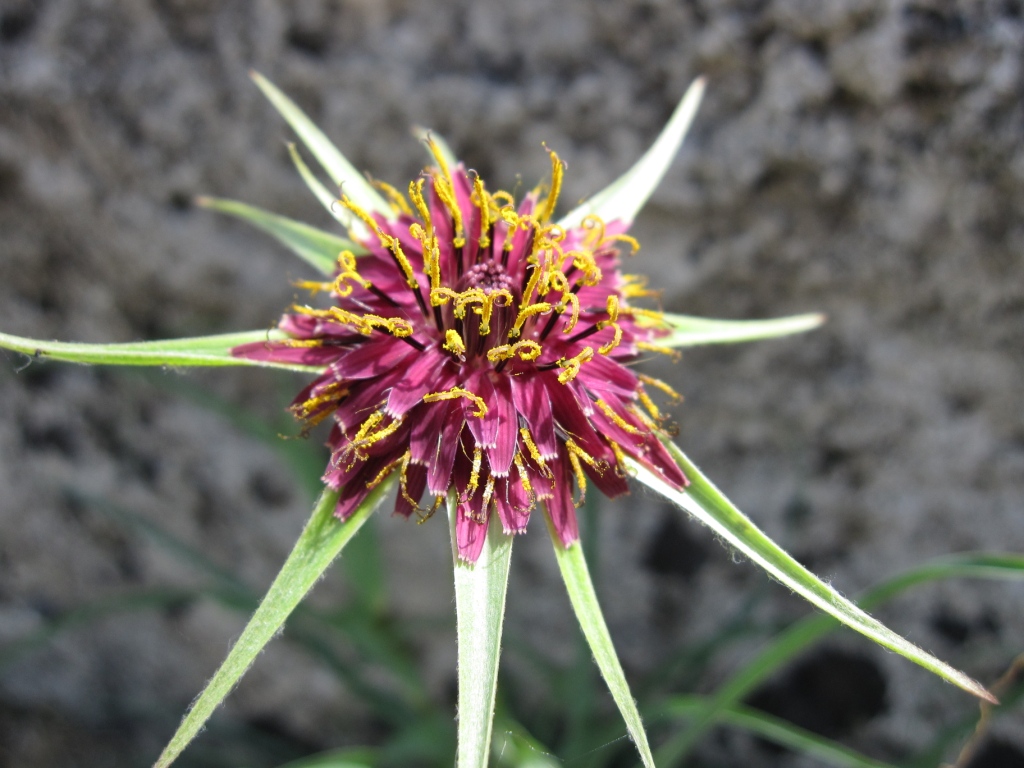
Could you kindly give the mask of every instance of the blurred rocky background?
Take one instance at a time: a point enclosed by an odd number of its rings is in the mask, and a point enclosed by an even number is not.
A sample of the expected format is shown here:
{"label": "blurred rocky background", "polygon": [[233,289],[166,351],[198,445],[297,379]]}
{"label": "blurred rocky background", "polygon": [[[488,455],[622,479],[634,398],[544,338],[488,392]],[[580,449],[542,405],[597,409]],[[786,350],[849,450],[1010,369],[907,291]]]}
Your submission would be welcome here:
{"label": "blurred rocky background", "polygon": [[[425,162],[410,125],[432,126],[495,188],[529,187],[548,172],[544,141],[569,163],[564,200],[582,199],[624,171],[651,141],[694,76],[709,77],[708,94],[684,151],[634,228],[644,248],[628,268],[651,275],[670,310],[738,319],[823,310],[829,324],[804,337],[687,352],[679,366],[652,365],[683,392],[678,441],[741,507],[811,568],[849,595],[917,563],[952,551],[1024,549],[1024,109],[1024,5],[1018,0],[654,0],[576,1],[244,0],[0,0],[0,330],[29,336],[98,342],[164,338],[268,327],[288,304],[306,268],[273,242],[193,205],[199,193],[231,197],[327,226],[331,221],[302,186],[287,159],[288,129],[248,79],[250,67],[265,73],[309,111],[359,168],[400,186]],[[268,443],[254,440],[232,415],[198,401],[214,397],[274,421],[299,383],[286,375],[237,371],[138,373],[28,361],[7,353],[0,358],[0,712],[0,766],[138,766],[152,760],[242,627],[244,614],[202,597],[131,608],[130,596],[205,584],[195,566],[144,531],[151,522],[259,590],[266,587],[308,515],[309,497]],[[602,600],[627,671],[638,680],[677,649],[693,648],[742,615],[769,629],[803,616],[810,609],[678,514],[641,495],[604,508],[596,538]],[[849,632],[838,634],[760,691],[753,702],[881,759],[900,760],[977,710],[966,695]],[[264,765],[253,745],[268,734],[302,752],[380,740],[381,727],[323,665],[280,640],[261,659],[212,726],[251,746],[217,765]],[[1024,648],[1024,586],[959,580],[917,590],[878,612],[892,627],[985,682],[992,683]],[[439,713],[451,713],[455,665],[449,554],[443,519],[419,526],[381,516],[378,522],[394,619],[409,625]],[[576,630],[538,519],[514,558],[508,643],[568,664],[576,650]],[[723,730],[703,742],[696,765],[810,765],[814,762]],[[974,766],[1024,766],[1024,715],[997,721]],[[754,653],[764,634],[733,645],[692,685],[707,692]],[[323,607],[347,599],[352,583],[337,567],[313,597]],[[512,650],[509,673],[529,666]]]}

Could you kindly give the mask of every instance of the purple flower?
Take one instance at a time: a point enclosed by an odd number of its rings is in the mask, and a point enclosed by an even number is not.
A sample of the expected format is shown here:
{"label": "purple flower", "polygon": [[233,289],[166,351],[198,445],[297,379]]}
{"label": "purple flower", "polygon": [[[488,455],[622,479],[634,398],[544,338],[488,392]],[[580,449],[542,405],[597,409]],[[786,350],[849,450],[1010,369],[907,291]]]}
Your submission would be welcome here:
{"label": "purple flower", "polygon": [[247,344],[232,349],[235,357],[322,366],[323,372],[298,395],[290,409],[309,427],[330,418],[331,459],[322,480],[341,492],[335,512],[343,520],[393,471],[401,477],[395,512],[429,517],[451,491],[458,497],[456,532],[459,557],[472,563],[480,555],[490,515],[496,512],[506,533],[522,533],[536,504],[542,501],[564,546],[579,538],[575,510],[582,502],[588,479],[610,498],[628,492],[625,458],[634,458],[679,490],[689,483],[661,442],[663,418],[648,389],[678,397],[665,383],[636,373],[631,366],[646,352],[674,353],[656,343],[665,333],[659,312],[630,303],[654,295],[640,278],[619,272],[620,247],[638,248],[623,224],[590,216],[568,230],[551,221],[565,168],[553,151],[550,189],[532,191],[516,206],[511,193],[488,191],[480,178],[460,164],[452,169],[432,144],[437,164],[409,185],[408,196],[381,184],[397,214],[392,219],[370,214],[344,195],[338,203],[354,215],[352,237],[369,251],[361,257],[342,251],[333,282],[300,284],[331,295],[327,309],[297,304],[279,322],[288,339]]}

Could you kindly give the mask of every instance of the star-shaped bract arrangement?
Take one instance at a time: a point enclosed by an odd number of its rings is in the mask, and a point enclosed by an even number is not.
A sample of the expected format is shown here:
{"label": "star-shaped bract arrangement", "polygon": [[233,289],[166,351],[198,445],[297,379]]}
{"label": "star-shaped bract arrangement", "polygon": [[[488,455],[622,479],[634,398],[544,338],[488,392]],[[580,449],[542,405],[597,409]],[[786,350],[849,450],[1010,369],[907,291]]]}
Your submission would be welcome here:
{"label": "star-shaped bract arrangement", "polygon": [[524,530],[533,509],[543,506],[573,610],[646,767],[654,764],[647,738],[605,625],[578,541],[575,510],[589,482],[613,498],[627,491],[629,476],[688,512],[788,587],[848,626],[985,700],[995,700],[981,685],[895,634],[805,569],[742,514],[669,439],[653,395],[676,398],[670,387],[633,369],[640,356],[692,345],[752,341],[810,330],[823,320],[814,314],[764,321],[713,320],[665,313],[642,303],[652,295],[641,278],[620,273],[620,249],[638,246],[626,232],[678,151],[703,93],[701,80],[692,86],[649,151],[622,177],[557,221],[554,217],[564,166],[552,151],[552,179],[517,202],[509,193],[489,191],[482,179],[459,163],[440,137],[425,137],[435,163],[402,194],[387,185],[368,183],[299,108],[265,78],[253,77],[339,190],[331,193],[291,146],[296,168],[313,193],[347,231],[347,238],[231,200],[203,198],[201,204],[248,221],[272,235],[324,275],[301,285],[328,296],[327,306],[295,305],[275,329],[197,338],[123,344],[83,344],[40,341],[0,333],[0,345],[32,356],[93,364],[181,366],[250,365],[308,372],[315,377],[291,407],[307,426],[330,420],[331,460],[324,475],[325,491],[288,559],[252,619],[156,763],[170,766],[391,488],[397,486],[395,511],[425,518],[446,502],[452,529],[459,652],[459,768],[477,768],[487,765],[512,535]]}

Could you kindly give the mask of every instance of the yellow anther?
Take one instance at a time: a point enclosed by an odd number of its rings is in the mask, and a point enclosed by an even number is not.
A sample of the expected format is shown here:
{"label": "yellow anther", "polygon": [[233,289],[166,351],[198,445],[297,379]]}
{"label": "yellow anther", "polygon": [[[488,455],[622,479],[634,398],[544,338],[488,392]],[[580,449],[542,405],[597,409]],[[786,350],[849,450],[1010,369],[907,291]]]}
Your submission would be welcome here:
{"label": "yellow anther", "polygon": [[412,266],[402,249],[399,239],[384,232],[370,214],[343,194],[340,201],[342,205],[348,209],[362,221],[371,231],[377,235],[381,246],[390,251],[398,263],[400,268],[405,276],[407,284],[411,289],[418,289],[418,284]]}
{"label": "yellow anther", "polygon": [[659,421],[662,417],[660,410],[643,388],[640,388],[637,393],[637,396],[642,405],[646,408],[648,412],[655,421]]}
{"label": "yellow anther", "polygon": [[502,209],[515,207],[515,200],[511,193],[504,190],[500,190],[495,192],[491,195],[492,199],[496,205],[500,202],[504,202],[505,204]]}
{"label": "yellow anther", "polygon": [[640,245],[636,238],[626,234],[618,234],[607,237],[603,237],[599,242],[598,248],[610,242],[622,242],[627,244],[631,247],[631,251],[630,255],[635,255],[640,249]]}
{"label": "yellow anther", "polygon": [[659,311],[632,307],[623,307],[621,311],[628,314],[633,317],[635,322],[639,327],[646,328],[662,328],[666,327],[663,314]]}
{"label": "yellow anther", "polygon": [[478,407],[472,414],[478,418],[482,418],[489,410],[481,397],[463,388],[457,387],[452,388],[441,392],[431,393],[424,396],[423,401],[428,403],[433,402],[456,399],[462,397],[469,399]]}
{"label": "yellow anther", "polygon": [[622,335],[622,330],[618,323],[609,323],[613,329],[614,334],[612,339],[605,344],[599,347],[598,352],[603,355],[607,355],[621,343]]}
{"label": "yellow anther", "polygon": [[490,362],[495,363],[505,360],[510,359],[518,354],[521,360],[526,361],[531,361],[537,359],[541,354],[543,350],[542,346],[537,342],[530,340],[522,340],[511,345],[503,345],[492,348],[487,353],[487,357]]}
{"label": "yellow anther", "polygon": [[412,507],[419,518],[428,513],[419,506],[419,501],[412,497],[408,489],[408,481],[407,472],[411,455],[410,451],[406,451],[401,458],[400,480],[399,487],[402,498]]}
{"label": "yellow anther", "polygon": [[455,248],[460,248],[464,246],[465,242],[462,212],[458,204],[451,177],[446,164],[441,166],[442,173],[434,173],[434,189],[437,196],[448,211],[452,218],[455,226],[455,233],[452,241]]}
{"label": "yellow anther", "polygon": [[376,431],[372,431],[379,425],[384,418],[384,412],[377,411],[365,420],[344,450],[342,455],[353,454],[356,460],[367,460],[366,449],[378,442],[387,438],[400,428],[403,422],[401,418],[393,420],[390,424]]}
{"label": "yellow anther", "polygon": [[473,461],[470,478],[466,488],[460,499],[464,504],[472,498],[478,487],[479,478],[483,455],[482,449],[478,446],[474,447]]}
{"label": "yellow anther", "polygon": [[622,293],[626,298],[660,298],[662,292],[658,290],[652,290],[647,288],[648,282],[647,276],[643,275],[625,274],[621,276],[623,280]]}
{"label": "yellow anther", "polygon": [[491,221],[490,214],[491,201],[486,191],[482,180],[479,176],[475,176],[473,182],[473,190],[472,201],[479,209],[481,218],[480,225],[480,235],[478,239],[479,248],[487,248],[490,244],[489,230]]}
{"label": "yellow anther", "polygon": [[621,476],[629,476],[630,473],[628,467],[627,456],[620,445],[614,441],[609,440],[608,442],[615,457],[616,461],[615,472]]}
{"label": "yellow anther", "polygon": [[581,448],[571,438],[566,440],[565,444],[572,469],[574,473],[580,492],[579,499],[573,503],[578,508],[582,506],[585,500],[586,486],[586,477],[580,460],[600,473],[603,471],[598,462]]}
{"label": "yellow anther", "polygon": [[[483,337],[490,333],[490,323],[493,313],[494,306],[503,307],[509,306],[514,302],[514,298],[510,291],[502,288],[484,292],[481,308],[475,310],[481,317],[479,332]],[[504,303],[498,304],[499,299],[504,300]]]}
{"label": "yellow anther", "polygon": [[528,505],[527,509],[532,509],[536,501],[536,495],[533,489],[525,466],[520,452],[516,452],[513,461],[518,471],[520,483],[528,498]]}
{"label": "yellow anther", "polygon": [[465,354],[466,348],[462,338],[454,329],[448,329],[445,334],[445,342],[442,347],[457,356],[460,357]]}
{"label": "yellow anther", "polygon": [[563,331],[565,334],[571,332],[575,327],[578,321],[580,313],[580,303],[577,295],[571,292],[563,295],[563,312],[564,310],[564,302],[568,301],[571,308],[570,318]]}
{"label": "yellow anther", "polygon": [[541,470],[546,477],[551,477],[551,472],[541,455],[536,445],[528,428],[524,427],[520,429],[520,434],[527,449],[531,457]]}
{"label": "yellow anther", "polygon": [[602,399],[597,399],[595,403],[615,424],[630,434],[642,435],[644,432],[630,424],[610,406],[607,402]]}
{"label": "yellow anther", "polygon": [[426,237],[429,238],[433,235],[433,226],[428,205],[425,201],[423,190],[425,178],[420,178],[409,183],[409,196],[424,225]]}
{"label": "yellow anther", "polygon": [[449,288],[441,286],[441,287],[432,288],[429,295],[431,306],[444,306],[450,300],[457,300],[461,294]]}
{"label": "yellow anther", "polygon": [[552,165],[552,176],[550,193],[541,205],[540,210],[537,216],[537,221],[542,223],[547,221],[553,215],[561,189],[565,166],[554,151],[548,149]]}
{"label": "yellow anther", "polygon": [[663,354],[671,357],[676,361],[681,358],[681,353],[675,349],[661,345],[654,344],[646,342],[637,342],[636,344],[637,348],[647,351]]}
{"label": "yellow anther", "polygon": [[[309,291],[314,297],[321,291],[331,291],[334,287],[334,283],[329,282],[305,280],[296,280],[291,283],[296,288]],[[351,291],[350,286],[348,291]]]}
{"label": "yellow anther", "polygon": [[536,265],[529,267],[530,271],[530,277],[524,290],[521,307],[526,307],[533,299],[534,293],[541,281],[545,276],[542,269]]}
{"label": "yellow anther", "polygon": [[400,191],[391,185],[379,180],[370,178],[370,181],[373,186],[384,193],[394,213],[412,215],[412,211],[407,201]]}
{"label": "yellow anther", "polygon": [[353,287],[347,283],[351,281],[360,285],[364,288],[370,287],[370,283],[359,275],[354,254],[347,250],[341,252],[338,257],[339,272],[332,285],[331,290],[341,297],[347,297],[352,293]]}
{"label": "yellow anther", "polygon": [[528,318],[551,311],[553,308],[551,304],[547,302],[539,302],[521,307],[514,324],[508,334],[509,339],[519,337],[523,325]]}
{"label": "yellow anther", "polygon": [[592,347],[586,346],[582,351],[572,358],[563,358],[557,361],[557,365],[564,369],[558,376],[558,381],[564,385],[571,381],[577,376],[582,365],[593,358],[594,351]]}
{"label": "yellow anther", "polygon": [[602,271],[597,265],[593,253],[586,250],[574,250],[566,253],[565,258],[572,257],[574,266],[582,272],[583,276],[579,282],[586,286],[593,286],[599,284],[603,275]]}
{"label": "yellow anther", "polygon": [[674,402],[678,402],[682,400],[683,396],[677,392],[668,384],[656,378],[642,374],[638,374],[640,381],[661,391],[670,397]]}
{"label": "yellow anther", "polygon": [[407,462],[409,454],[408,450],[406,453],[385,465],[374,478],[366,482],[366,487],[372,489],[378,486],[383,480],[389,476],[394,469],[400,465],[403,465],[402,472],[404,476],[404,466]]}

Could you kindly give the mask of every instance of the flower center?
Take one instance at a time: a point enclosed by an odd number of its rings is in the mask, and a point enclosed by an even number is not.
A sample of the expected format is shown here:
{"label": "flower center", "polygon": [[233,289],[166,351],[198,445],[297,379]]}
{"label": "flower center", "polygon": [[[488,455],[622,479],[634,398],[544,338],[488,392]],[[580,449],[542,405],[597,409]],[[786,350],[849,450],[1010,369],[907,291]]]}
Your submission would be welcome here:
{"label": "flower center", "polygon": [[464,275],[460,283],[460,290],[464,291],[469,288],[478,288],[488,293],[504,289],[514,294],[515,290],[513,281],[502,265],[493,260],[475,264]]}

